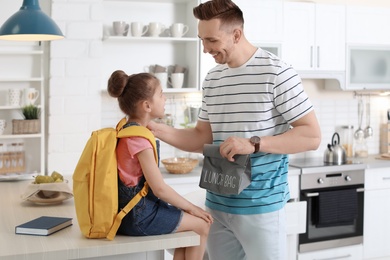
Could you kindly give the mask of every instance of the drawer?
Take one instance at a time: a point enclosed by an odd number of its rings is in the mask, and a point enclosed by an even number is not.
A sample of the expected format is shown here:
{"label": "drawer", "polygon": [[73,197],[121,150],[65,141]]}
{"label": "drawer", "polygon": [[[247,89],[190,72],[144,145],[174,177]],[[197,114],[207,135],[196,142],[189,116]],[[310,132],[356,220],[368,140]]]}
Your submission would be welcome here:
{"label": "drawer", "polygon": [[291,202],[287,203],[285,208],[286,212],[286,222],[287,227],[286,227],[288,235],[292,234],[296,234],[305,233],[306,231],[306,216],[307,218],[306,209],[307,202],[303,201],[301,202]]}
{"label": "drawer", "polygon": [[288,180],[290,192],[290,199],[295,199],[296,201],[299,197],[299,175],[294,175],[292,176],[288,176]]}
{"label": "drawer", "polygon": [[365,189],[369,190],[372,189],[390,189],[390,168],[374,168],[370,169],[366,169],[365,172]]}
{"label": "drawer", "polygon": [[363,259],[363,246],[361,245],[356,245],[352,246],[349,246],[336,248],[325,250],[321,250],[313,252],[303,253],[298,254],[298,260],[353,260],[359,260]]}

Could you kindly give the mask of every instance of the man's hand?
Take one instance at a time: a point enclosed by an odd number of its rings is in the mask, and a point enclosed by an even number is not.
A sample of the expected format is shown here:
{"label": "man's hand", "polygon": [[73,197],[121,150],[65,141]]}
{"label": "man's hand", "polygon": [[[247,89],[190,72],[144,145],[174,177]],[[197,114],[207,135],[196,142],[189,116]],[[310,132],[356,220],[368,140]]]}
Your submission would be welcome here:
{"label": "man's hand", "polygon": [[249,138],[244,138],[232,136],[232,137],[227,138],[221,145],[220,143],[220,152],[221,156],[229,160],[230,161],[234,161],[234,160],[233,156],[237,154],[242,155],[248,154],[252,154],[256,148],[250,143]]}

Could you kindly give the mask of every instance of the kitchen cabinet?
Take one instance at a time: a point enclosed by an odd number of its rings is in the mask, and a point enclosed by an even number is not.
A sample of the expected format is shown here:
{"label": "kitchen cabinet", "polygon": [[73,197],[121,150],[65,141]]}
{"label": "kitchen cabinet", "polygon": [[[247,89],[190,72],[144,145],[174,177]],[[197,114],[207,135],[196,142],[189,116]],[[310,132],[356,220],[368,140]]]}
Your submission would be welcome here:
{"label": "kitchen cabinet", "polygon": [[[317,4],[313,3],[293,2],[284,2],[284,35],[282,47],[282,56],[285,61],[289,63],[298,71],[305,71],[310,74],[311,73],[318,76],[320,71],[345,71],[345,6],[341,5]],[[302,73],[301,77],[304,77],[304,73]]]}
{"label": "kitchen cabinet", "polygon": [[382,45],[390,44],[390,36],[386,25],[390,24],[390,8],[382,8],[369,6],[349,5],[346,10],[346,40],[348,44],[360,44],[358,45],[366,44],[373,45],[384,44]]}
{"label": "kitchen cabinet", "polygon": [[390,45],[348,45],[347,50],[347,83],[345,86],[346,90],[381,90],[390,89]]}
{"label": "kitchen cabinet", "polygon": [[[0,172],[8,177],[16,177],[32,173],[39,174],[45,174],[45,107],[44,103],[45,99],[44,78],[43,64],[44,60],[44,49],[42,45],[36,42],[32,43],[15,42],[11,43],[0,43],[0,119],[5,119],[7,123],[6,131],[0,137],[1,151],[4,159],[8,156],[8,160],[1,162],[2,169]],[[23,92],[25,88],[34,88],[39,92],[39,96],[35,104],[39,106],[41,111],[40,120],[40,133],[32,134],[12,134],[12,119],[23,119],[21,110],[24,105]],[[16,100],[15,104],[10,104],[8,94],[10,89],[20,91],[20,101]],[[19,154],[23,156],[12,157],[16,160],[10,160],[10,157]],[[10,162],[13,166],[9,167]],[[19,166],[15,167],[16,163]]]}
{"label": "kitchen cabinet", "polygon": [[363,259],[362,256],[363,246],[361,245],[356,245],[352,246],[349,246],[330,249],[326,250],[322,250],[311,252],[298,254],[298,260],[353,260],[358,260]]}
{"label": "kitchen cabinet", "polygon": [[[129,74],[144,72],[149,72],[147,68],[151,65],[158,65],[166,67],[174,65],[179,65],[186,68],[185,78],[183,88],[179,89],[167,88],[163,91],[167,93],[174,92],[184,92],[199,91],[199,40],[197,36],[197,22],[192,13],[192,8],[198,5],[198,0],[150,0],[146,1],[138,0],[103,0],[104,19],[103,26],[103,66],[104,78],[108,79],[112,72],[118,69],[122,70]],[[132,22],[141,22],[145,26],[152,22],[162,23],[166,29],[157,37],[152,37],[147,35],[139,37],[133,37],[130,32],[124,36],[113,36],[113,32],[112,25],[113,21],[124,21],[129,24]],[[172,23],[182,23],[189,26],[187,34],[180,38],[170,37],[168,31]],[[106,81],[104,81],[102,89],[106,89]]]}
{"label": "kitchen cabinet", "polygon": [[283,0],[267,0],[257,1],[237,0],[233,2],[235,2],[240,8],[243,12],[244,18],[244,29],[245,35],[248,40],[253,43],[266,44],[270,43],[272,44],[281,43],[283,39]]}
{"label": "kitchen cabinet", "polygon": [[390,249],[389,245],[390,237],[390,205],[389,201],[390,195],[390,168],[368,168],[365,172],[365,193],[364,226],[364,235],[363,239],[364,251],[364,259],[370,259],[384,257],[390,258]]}

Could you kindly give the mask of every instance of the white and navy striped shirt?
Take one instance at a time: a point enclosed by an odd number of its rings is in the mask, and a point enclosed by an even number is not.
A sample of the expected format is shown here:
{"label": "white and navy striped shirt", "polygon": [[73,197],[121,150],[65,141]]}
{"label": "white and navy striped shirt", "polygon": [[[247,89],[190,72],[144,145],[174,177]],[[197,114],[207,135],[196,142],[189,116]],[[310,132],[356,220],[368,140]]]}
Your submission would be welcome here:
{"label": "white and navy striped shirt", "polygon": [[[210,121],[214,143],[221,143],[230,136],[249,138],[254,135],[260,136],[274,136],[288,131],[291,123],[313,110],[312,105],[303,89],[300,78],[296,71],[274,55],[259,48],[253,56],[244,64],[237,68],[229,68],[226,64],[217,66],[208,72],[203,85],[203,97],[202,106],[199,116],[199,120]],[[289,191],[287,179],[288,167],[288,155],[276,154],[257,153],[251,156],[252,164],[252,181],[249,187],[238,195],[226,196],[207,192],[206,205],[213,209],[234,214],[257,214],[271,212],[281,209],[289,198]]]}

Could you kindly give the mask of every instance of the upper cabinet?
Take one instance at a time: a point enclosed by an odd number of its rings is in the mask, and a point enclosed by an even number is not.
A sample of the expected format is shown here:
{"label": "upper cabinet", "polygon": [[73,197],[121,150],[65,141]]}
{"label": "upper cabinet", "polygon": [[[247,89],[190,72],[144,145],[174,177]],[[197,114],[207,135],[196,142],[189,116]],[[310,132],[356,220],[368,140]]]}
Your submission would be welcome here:
{"label": "upper cabinet", "polygon": [[[167,82],[163,82],[164,92],[186,92],[199,90],[199,40],[197,36],[197,22],[192,13],[192,9],[200,3],[196,0],[103,0],[104,13],[103,36],[104,59],[102,71],[104,72],[103,78],[108,79],[112,72],[119,69],[124,71],[129,74],[144,72],[154,72],[150,70],[158,64],[160,69],[165,68],[167,73]],[[182,88],[174,88],[170,87],[170,75],[174,68],[185,68],[184,82]],[[181,37],[174,37],[171,32],[171,26],[175,23],[181,23],[188,27],[188,31]],[[116,35],[113,28],[113,21],[123,21],[128,27],[123,35]],[[136,22],[141,23],[144,30],[148,30],[143,36],[133,36],[131,29],[131,24]],[[157,23],[163,28],[156,35],[152,35],[151,30]],[[102,89],[106,89],[105,80]]]}
{"label": "upper cabinet", "polygon": [[296,2],[284,2],[284,33],[282,49],[282,55],[285,61],[291,64],[296,70],[313,72],[314,70],[318,75],[322,71],[345,71],[345,7],[342,5],[331,5]]}
{"label": "upper cabinet", "polygon": [[235,3],[240,7],[243,12],[244,16],[244,31],[247,38],[250,42],[255,43],[267,45],[270,44],[281,43],[283,39],[283,0],[268,0],[256,1],[240,0],[236,0]]}
{"label": "upper cabinet", "polygon": [[347,9],[347,17],[346,21],[347,29],[347,65],[345,90],[386,90],[390,89],[390,34],[386,25],[390,24],[390,8],[383,8],[363,6],[349,6]]}
{"label": "upper cabinet", "polygon": [[390,23],[390,8],[384,8],[365,6],[348,6],[347,11],[346,26],[347,24],[346,38],[348,44],[356,44],[383,45],[390,44],[390,35],[388,27]]}

